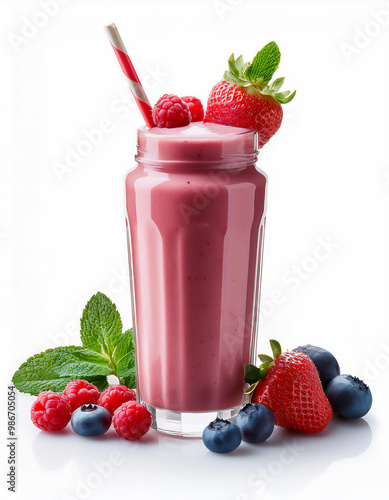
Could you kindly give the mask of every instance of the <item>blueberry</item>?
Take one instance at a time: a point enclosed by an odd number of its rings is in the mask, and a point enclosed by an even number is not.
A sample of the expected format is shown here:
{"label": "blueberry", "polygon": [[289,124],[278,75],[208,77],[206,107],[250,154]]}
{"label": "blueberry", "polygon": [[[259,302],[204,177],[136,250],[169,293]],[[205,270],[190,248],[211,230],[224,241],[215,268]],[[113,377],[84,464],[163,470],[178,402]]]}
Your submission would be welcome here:
{"label": "blueberry", "polygon": [[92,404],[83,405],[74,411],[71,417],[71,426],[76,433],[83,436],[98,436],[103,434],[108,431],[109,427],[111,426],[112,416],[108,410],[100,406]]}
{"label": "blueberry", "polygon": [[240,411],[236,418],[235,422],[239,427],[241,429],[243,441],[253,443],[259,443],[264,441],[270,437],[274,429],[274,416],[271,410],[262,404],[255,404],[247,403]]}
{"label": "blueberry", "polygon": [[202,436],[204,444],[210,451],[217,453],[227,453],[232,451],[238,447],[242,440],[242,434],[240,428],[235,424],[226,420],[217,418],[204,429]]}
{"label": "blueberry", "polygon": [[335,357],[328,351],[322,348],[308,344],[309,345],[300,346],[294,349],[294,351],[299,351],[309,356],[315,365],[319,375],[322,385],[324,389],[331,380],[335,377],[340,374],[340,368],[338,363]]}
{"label": "blueberry", "polygon": [[349,419],[356,419],[362,417],[370,410],[372,403],[372,395],[368,386],[361,380],[356,377],[347,374],[343,374],[335,377],[327,386],[325,390],[326,395],[334,411],[344,418]]}

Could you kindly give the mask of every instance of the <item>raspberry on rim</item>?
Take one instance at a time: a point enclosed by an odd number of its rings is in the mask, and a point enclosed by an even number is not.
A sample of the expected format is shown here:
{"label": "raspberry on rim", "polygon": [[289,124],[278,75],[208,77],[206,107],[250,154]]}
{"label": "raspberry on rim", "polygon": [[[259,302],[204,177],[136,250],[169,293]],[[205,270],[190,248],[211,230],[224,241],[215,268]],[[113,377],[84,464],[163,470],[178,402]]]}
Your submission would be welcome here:
{"label": "raspberry on rim", "polygon": [[180,98],[187,103],[190,112],[191,118],[191,122],[193,122],[202,121],[204,117],[204,109],[200,99],[197,98],[193,96],[185,96]]}
{"label": "raspberry on rim", "polygon": [[170,94],[164,94],[157,102],[153,108],[152,115],[155,124],[161,128],[172,128],[185,126],[190,124],[191,118],[188,104],[176,95]]}

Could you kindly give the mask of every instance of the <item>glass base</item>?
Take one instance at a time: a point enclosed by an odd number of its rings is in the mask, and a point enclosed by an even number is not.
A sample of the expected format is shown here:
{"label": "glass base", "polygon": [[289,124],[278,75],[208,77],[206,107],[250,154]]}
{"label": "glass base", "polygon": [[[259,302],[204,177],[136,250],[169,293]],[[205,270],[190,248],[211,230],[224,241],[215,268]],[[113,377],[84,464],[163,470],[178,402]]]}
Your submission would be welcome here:
{"label": "glass base", "polygon": [[201,437],[204,429],[209,423],[217,418],[224,419],[230,419],[235,417],[241,408],[241,405],[231,408],[219,411],[201,412],[180,412],[157,408],[141,400],[141,401],[151,413],[152,417],[152,428],[167,434],[185,437]]}

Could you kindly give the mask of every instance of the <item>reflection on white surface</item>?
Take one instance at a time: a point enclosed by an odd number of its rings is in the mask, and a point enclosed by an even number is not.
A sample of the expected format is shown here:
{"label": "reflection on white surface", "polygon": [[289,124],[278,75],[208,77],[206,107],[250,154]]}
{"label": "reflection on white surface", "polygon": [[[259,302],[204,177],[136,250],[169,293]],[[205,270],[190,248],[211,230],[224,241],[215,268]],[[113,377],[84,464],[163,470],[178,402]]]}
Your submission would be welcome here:
{"label": "reflection on white surface", "polygon": [[[319,478],[320,484],[327,485],[316,498],[325,498],[325,491],[329,492],[333,466],[340,470],[354,458],[366,453],[372,441],[372,429],[366,420],[347,421],[334,417],[325,431],[316,435],[308,435],[277,428],[267,442],[257,445],[244,443],[232,453],[223,455],[213,454],[206,449],[200,439],[172,437],[152,430],[138,442],[129,442],[118,437],[113,428],[102,437],[86,438],[76,435],[69,426],[63,431],[51,434],[38,431],[25,417],[21,429],[21,439],[32,438],[31,446],[32,454],[28,464],[29,476],[44,485],[41,498],[67,500],[92,498],[98,500],[121,495],[123,489],[131,488],[138,498],[175,498],[175,487],[188,490],[188,498],[221,499],[230,498],[234,500],[304,498],[304,490]],[[20,491],[27,494],[21,498],[29,499],[27,477],[20,477]],[[23,406],[29,405],[31,399],[21,395]],[[56,497],[50,496],[53,491],[57,491]]]}

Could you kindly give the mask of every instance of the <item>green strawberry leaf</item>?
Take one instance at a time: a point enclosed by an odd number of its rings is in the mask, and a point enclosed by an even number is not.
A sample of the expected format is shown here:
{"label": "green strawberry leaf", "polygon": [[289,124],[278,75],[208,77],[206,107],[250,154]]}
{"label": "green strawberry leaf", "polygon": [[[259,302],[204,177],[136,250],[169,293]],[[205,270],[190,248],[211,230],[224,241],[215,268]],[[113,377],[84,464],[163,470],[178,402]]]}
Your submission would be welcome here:
{"label": "green strawberry leaf", "polygon": [[122,321],[116,307],[108,297],[99,292],[91,298],[84,309],[81,320],[81,339],[84,347],[106,355],[110,358],[122,335]]}
{"label": "green strawberry leaf", "polygon": [[232,75],[237,78],[239,78],[240,74],[239,70],[236,65],[236,60],[235,62],[234,54],[231,54],[230,58],[228,60],[229,70]]}
{"label": "green strawberry leaf", "polygon": [[240,55],[235,61],[235,65],[238,71],[239,75],[243,75],[245,70],[248,65],[248,63],[244,63],[242,55]]}
{"label": "green strawberry leaf", "polygon": [[273,339],[269,341],[270,343],[274,359],[275,359],[280,355],[282,351],[281,346],[279,342]]}
{"label": "green strawberry leaf", "polygon": [[268,362],[269,364],[273,362],[274,361],[272,357],[265,354],[259,354],[258,357],[262,362]]}
{"label": "green strawberry leaf", "polygon": [[247,388],[244,392],[245,395],[249,395],[250,394],[254,391],[259,382],[260,381],[258,381],[254,383]]}
{"label": "green strawberry leaf", "polygon": [[244,365],[245,373],[245,382],[251,384],[252,384],[260,380],[260,372],[259,368],[254,365],[250,364],[246,364]]}
{"label": "green strawberry leaf", "polygon": [[278,79],[274,80],[271,86],[271,89],[273,93],[277,93],[282,86],[285,80],[285,78],[283,77],[279,78],[276,78]]}
{"label": "green strawberry leaf", "polygon": [[71,380],[78,378],[96,382],[102,387],[106,382],[106,376],[112,374],[113,370],[109,365],[108,360],[105,356],[80,346],[67,346],[47,350],[30,358],[24,363],[19,368],[15,373],[12,380],[19,391],[29,393],[33,395],[37,395],[42,391],[50,390],[57,392],[61,392]]}
{"label": "green strawberry leaf", "polygon": [[225,80],[240,86],[247,87],[251,85],[251,83],[246,80],[239,77],[234,76],[230,71],[226,71],[223,76],[224,80]]}
{"label": "green strawberry leaf", "polygon": [[279,103],[284,104],[289,103],[294,97],[296,93],[296,91],[290,94],[290,91],[285,91],[287,92],[276,93],[274,96],[274,97]]}
{"label": "green strawberry leaf", "polygon": [[264,87],[271,79],[279,64],[281,56],[278,46],[275,42],[270,42],[260,51],[255,56],[250,66],[248,66],[245,72],[245,77],[254,84]]}

